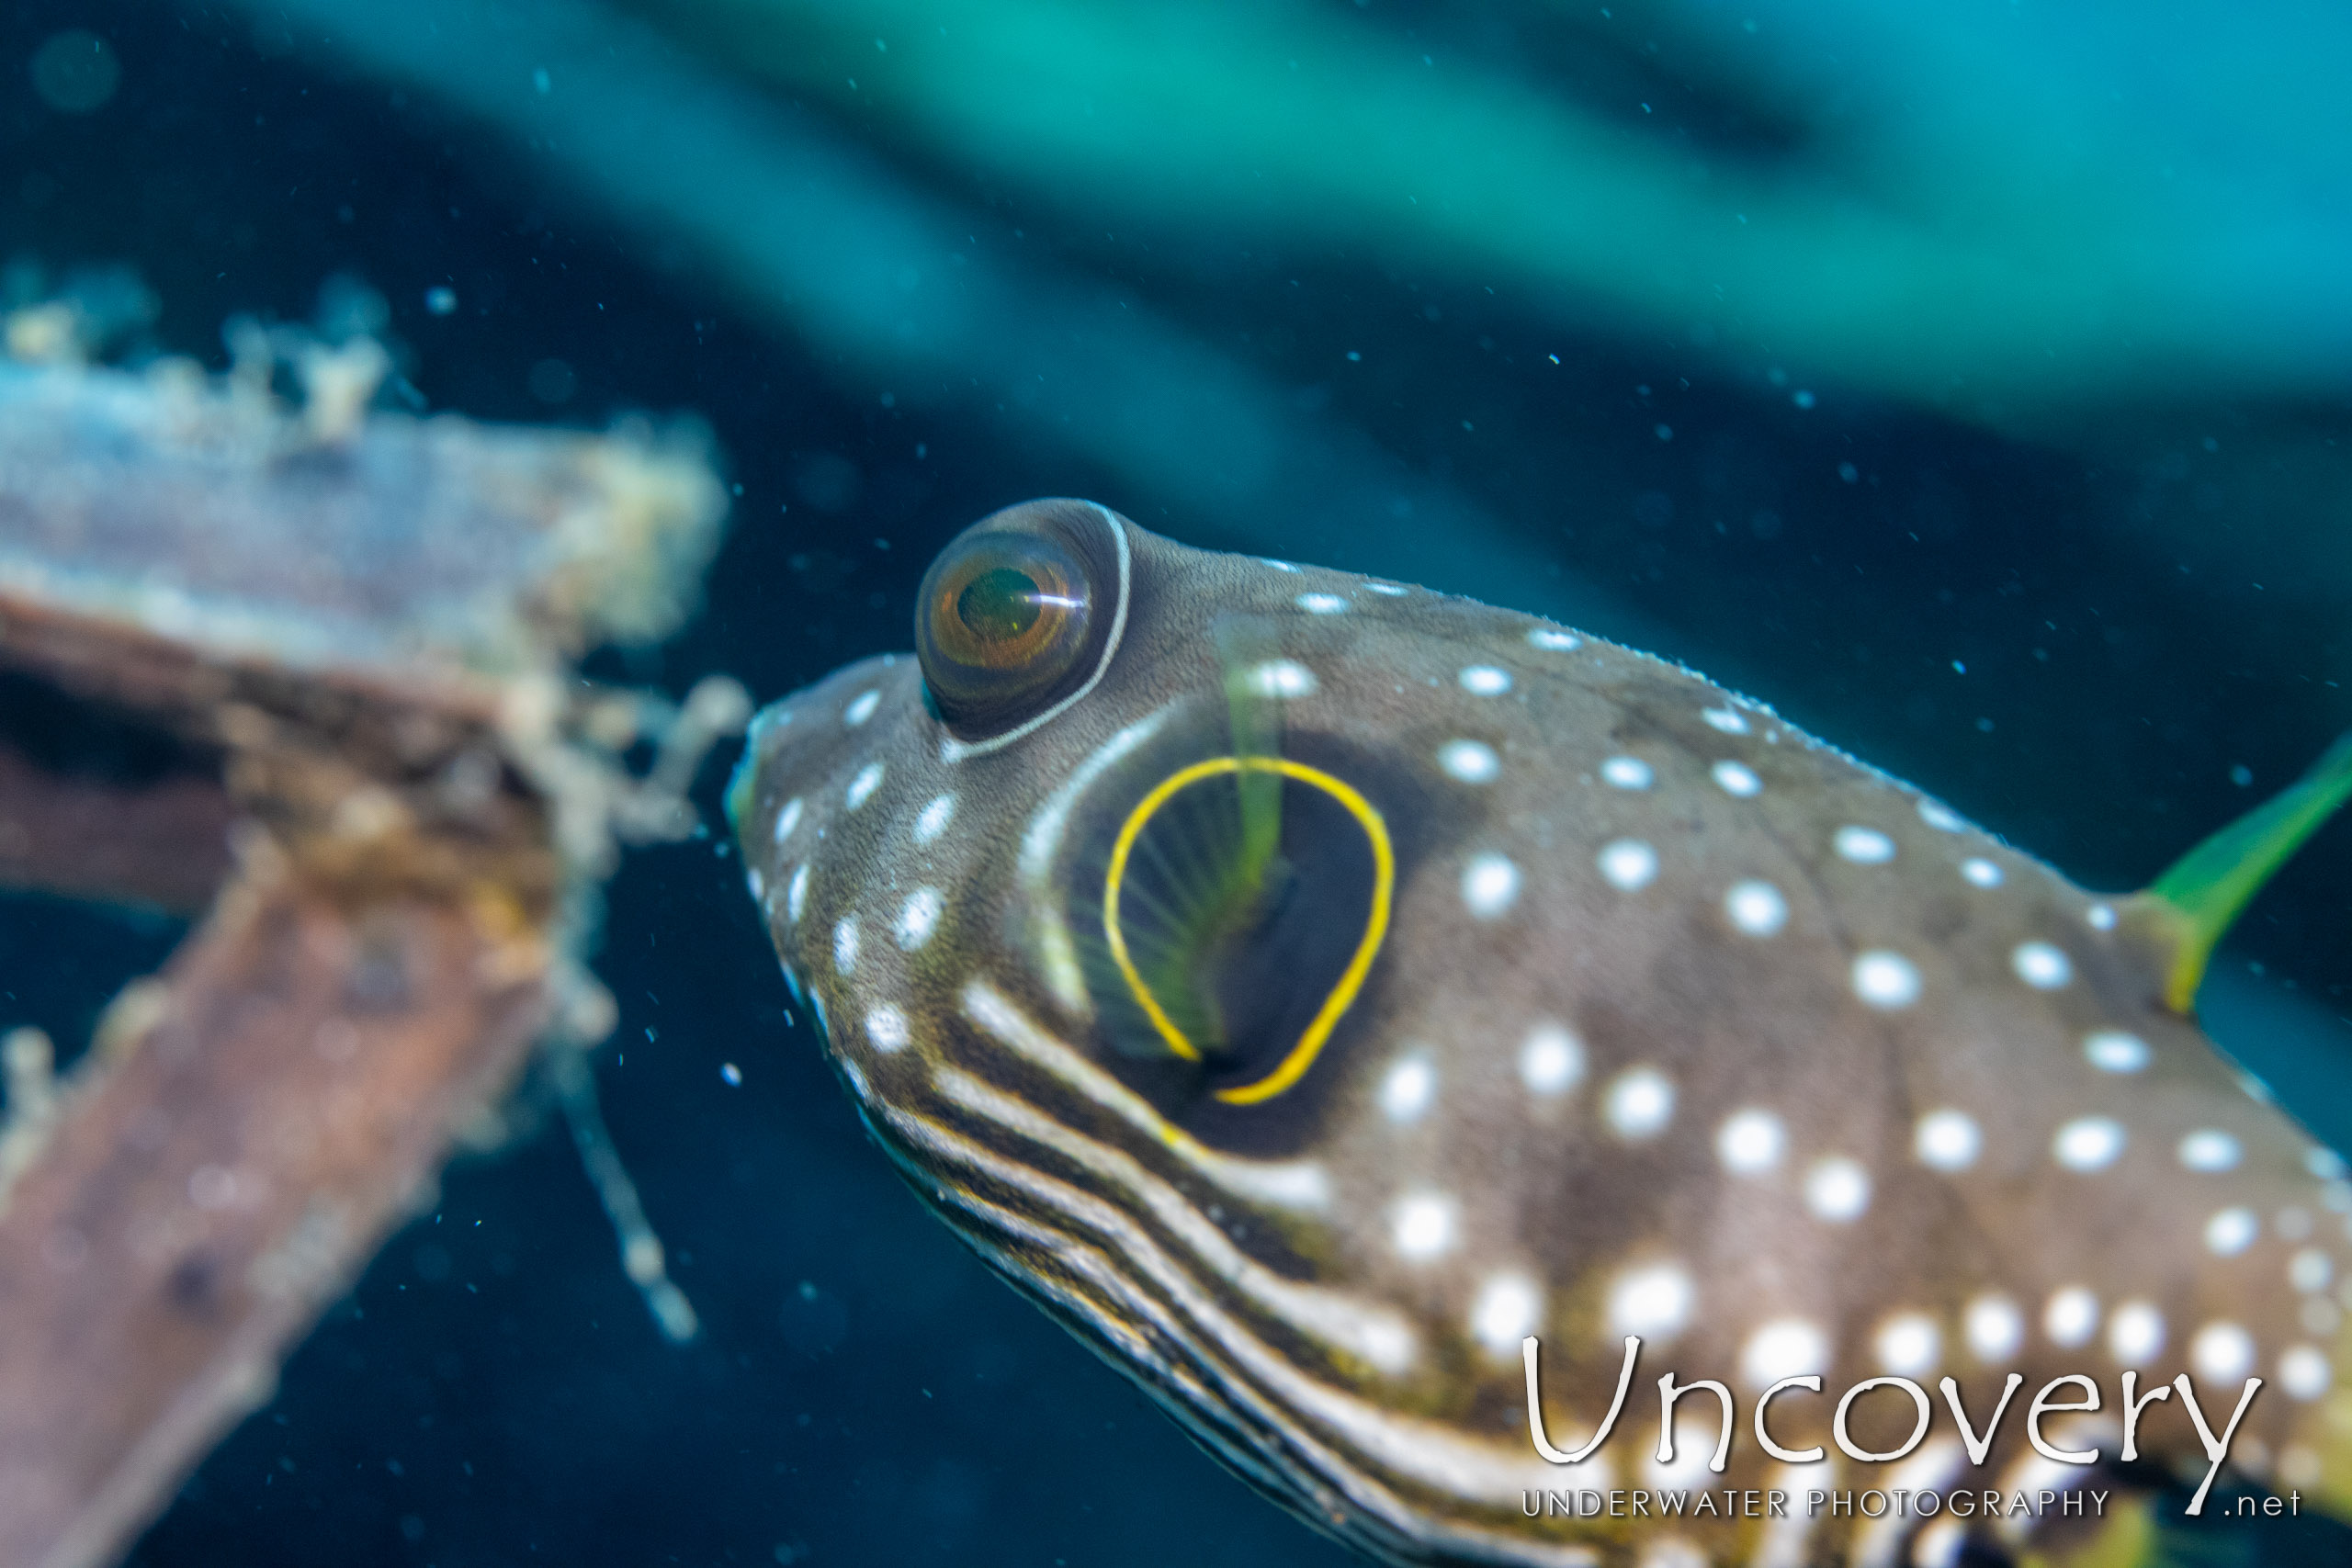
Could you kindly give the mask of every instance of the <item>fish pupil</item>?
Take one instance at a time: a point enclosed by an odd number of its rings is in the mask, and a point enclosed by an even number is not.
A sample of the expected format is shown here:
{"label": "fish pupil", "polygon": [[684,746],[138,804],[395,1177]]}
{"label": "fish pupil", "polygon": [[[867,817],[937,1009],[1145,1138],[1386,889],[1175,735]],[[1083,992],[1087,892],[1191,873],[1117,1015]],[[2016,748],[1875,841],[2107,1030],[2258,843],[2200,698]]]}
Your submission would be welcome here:
{"label": "fish pupil", "polygon": [[1028,575],[1012,567],[997,567],[977,576],[958,592],[956,603],[957,616],[967,627],[985,642],[1003,642],[1018,637],[1035,626],[1042,612],[1037,602],[1038,583]]}

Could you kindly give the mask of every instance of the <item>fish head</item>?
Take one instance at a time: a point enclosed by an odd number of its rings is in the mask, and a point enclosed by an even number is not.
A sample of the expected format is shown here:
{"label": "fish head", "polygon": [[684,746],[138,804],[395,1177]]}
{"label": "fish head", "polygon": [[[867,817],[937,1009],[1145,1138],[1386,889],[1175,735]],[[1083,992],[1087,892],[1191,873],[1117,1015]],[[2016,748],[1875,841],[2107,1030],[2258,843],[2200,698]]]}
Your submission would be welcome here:
{"label": "fish head", "polygon": [[[729,797],[755,901],[865,1122],[922,1197],[982,1254],[1261,1489],[1371,1554],[1397,1561],[1599,1562],[1687,1538],[1697,1561],[1748,1561],[1772,1526],[1524,1516],[1523,1499],[1568,1487],[2062,1485],[2088,1471],[2049,1455],[2118,1447],[2117,1378],[2199,1377],[2218,1430],[2247,1375],[2274,1383],[2238,1433],[2239,1457],[2308,1483],[2348,1473],[2335,1383],[2352,1194],[2343,1168],[2162,1002],[2165,975],[2130,916],[1920,795],[1680,667],[1525,615],[1357,575],[1183,547],[1091,502],[1049,500],[997,513],[952,543],[923,581],[915,655],[863,660],[765,711]],[[1838,1397],[1869,1379],[1905,1378],[1928,1399],[1947,1375],[1981,1428],[2015,1371],[2029,1385],[1977,1460],[1947,1421],[1921,1438],[1904,1387]],[[1662,1448],[1657,1373],[1720,1383],[1736,1437],[1721,1469],[1712,1391],[1680,1403],[1680,1445]],[[1837,1559],[1870,1533],[1855,1521],[1811,1517],[1781,1548],[1792,1562]],[[2142,1457],[2194,1460],[2199,1446],[2178,1403],[2139,1420]],[[2106,1390],[2099,1411],[2022,1418],[2046,1382],[2080,1372]],[[1774,1451],[1750,1438],[1755,1402],[1776,1386]],[[1531,1417],[1566,1451],[1607,1434],[1571,1466],[1538,1455]]]}

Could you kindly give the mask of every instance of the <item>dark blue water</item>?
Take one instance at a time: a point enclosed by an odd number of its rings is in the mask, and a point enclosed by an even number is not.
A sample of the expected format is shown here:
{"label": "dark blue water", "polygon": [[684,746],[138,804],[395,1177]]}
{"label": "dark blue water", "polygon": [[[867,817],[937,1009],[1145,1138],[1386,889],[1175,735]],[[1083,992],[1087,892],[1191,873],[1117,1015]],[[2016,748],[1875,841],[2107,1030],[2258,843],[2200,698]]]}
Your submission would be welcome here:
{"label": "dark blue water", "polygon": [[[1340,247],[1155,249],[915,159],[909,176],[969,216],[972,242],[1131,297],[1374,454],[1424,502],[1332,515],[1287,501],[1276,474],[1262,508],[1218,512],[1146,491],[989,390],[908,398],[744,307],[688,243],[616,223],[524,146],[242,9],[17,3],[0,24],[0,261],[134,266],[162,303],[147,344],[222,361],[218,325],[235,310],[303,321],[337,275],[382,292],[407,379],[426,404],[485,419],[601,425],[619,411],[695,409],[712,425],[740,499],[703,616],[658,654],[599,660],[597,674],[673,688],[724,669],[769,699],[858,655],[907,646],[911,591],[933,550],[978,515],[1036,493],[1090,494],[1170,535],[1372,569],[1408,555],[1448,587],[1488,580],[1420,524],[1434,493],[1490,520],[1532,570],[1523,604],[1576,593],[1623,634],[1747,691],[2098,886],[2133,887],[2352,727],[2352,636],[2340,603],[2287,591],[2305,546],[2256,526],[2257,487],[2216,454],[2251,424],[2348,427],[2341,404],[2193,402],[2096,458],[1852,390],[1792,389],[1640,328],[1566,327],[1536,301]],[[566,1139],[543,1130],[448,1172],[435,1211],[399,1235],[286,1369],[281,1393],[211,1456],[136,1554],[141,1565],[831,1563],[1337,1563],[1340,1555],[1234,1483],[922,1215],[860,1133],[788,998],[717,839],[635,855],[614,885],[599,967],[624,1018],[599,1075],[608,1118],[706,1329],[691,1348],[662,1344],[625,1278]],[[6,1016],[78,1039],[112,989],[168,950],[168,926],[16,902],[0,906]],[[2225,962],[2352,1014],[2352,828],[2339,822],[2262,898]],[[71,27],[107,39],[121,82],[97,110],[66,114],[17,85],[42,41]],[[2324,1043],[2289,1097],[2340,1145],[2352,1127]],[[2188,563],[2165,544],[2186,516],[2223,540]],[[799,110],[853,142],[876,131]]]}

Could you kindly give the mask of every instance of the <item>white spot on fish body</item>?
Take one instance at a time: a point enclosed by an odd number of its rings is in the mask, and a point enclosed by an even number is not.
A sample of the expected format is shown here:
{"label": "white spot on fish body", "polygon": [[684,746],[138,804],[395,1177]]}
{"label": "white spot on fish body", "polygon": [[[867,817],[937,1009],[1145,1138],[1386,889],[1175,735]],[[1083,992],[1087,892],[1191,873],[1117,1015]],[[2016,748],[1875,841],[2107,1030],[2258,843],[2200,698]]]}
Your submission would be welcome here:
{"label": "white spot on fish body", "polygon": [[1645,887],[1655,879],[1658,867],[1657,852],[1648,844],[1639,840],[1622,839],[1604,846],[1597,857],[1597,863],[1605,880],[1621,891],[1634,892]]}
{"label": "white spot on fish body", "polygon": [[2151,1052],[2145,1042],[2136,1035],[2118,1031],[2100,1031],[2087,1035],[2083,1043],[2086,1060],[2101,1071],[2117,1074],[2139,1073],[2149,1063]]}
{"label": "white spot on fish body", "polygon": [[746,878],[747,887],[751,897],[755,904],[762,902],[764,897],[765,886],[763,877],[758,868],[752,867],[747,870]]}
{"label": "white spot on fish body", "polygon": [[1922,984],[1916,965],[1899,954],[1878,949],[1859,953],[1851,965],[1851,987],[1859,998],[1871,1007],[1890,1010],[1907,1008],[1918,999]]}
{"label": "white spot on fish body", "polygon": [[2307,1247],[2299,1251],[2289,1262],[2289,1280],[2297,1291],[2308,1294],[2325,1290],[2334,1277],[2334,1262],[2327,1253],[2318,1247]]}
{"label": "white spot on fish body", "polygon": [[854,810],[862,807],[873,795],[881,784],[885,772],[883,763],[876,761],[868,764],[854,777],[845,794],[845,804],[848,809]]}
{"label": "white spot on fish body", "polygon": [[1818,1218],[1834,1223],[1848,1223],[1860,1216],[1869,1207],[1871,1187],[1868,1173],[1857,1161],[1842,1156],[1832,1156],[1816,1162],[1806,1174],[1804,1190],[1807,1206]]}
{"label": "white spot on fish body", "polygon": [[1402,1125],[1417,1122],[1434,1101],[1437,1085],[1436,1069],[1425,1055],[1416,1053],[1395,1063],[1382,1081],[1378,1096],[1382,1110],[1391,1122]]}
{"label": "white spot on fish body", "polygon": [[1727,707],[1703,709],[1702,716],[1713,728],[1726,734],[1744,734],[1749,732],[1748,721],[1735,709]]}
{"label": "white spot on fish body", "polygon": [[2112,906],[2102,902],[2090,905],[2086,912],[2086,922],[2091,929],[2101,931],[2111,931],[2116,927],[2118,918]]}
{"label": "white spot on fish body", "polygon": [[788,922],[797,922],[805,907],[809,879],[809,866],[804,863],[797,867],[788,884],[786,893],[786,913]]}
{"label": "white spot on fish body", "polygon": [[954,818],[956,807],[956,796],[951,793],[938,795],[926,805],[916,819],[913,829],[913,837],[918,843],[926,844],[933,842],[944,832]]}
{"label": "white spot on fish body", "polygon": [[1982,1132],[1974,1120],[1956,1109],[1941,1109],[1921,1117],[1916,1129],[1915,1148],[1919,1160],[1929,1167],[1948,1173],[1964,1169],[1974,1162],[1982,1147]]}
{"label": "white spot on fish body", "polygon": [[2123,1127],[2112,1119],[2102,1117],[2086,1117],[2068,1122],[2057,1131],[2052,1143],[2053,1156],[2062,1166],[2086,1173],[2106,1168],[2121,1154],[2126,1140]]}
{"label": "white spot on fish body", "polygon": [[1940,1356],[1940,1335],[1935,1321],[1922,1313],[1902,1313],[1889,1318],[1882,1325],[1873,1344],[1881,1365],[1888,1373],[1913,1378],[1934,1369]]}
{"label": "white spot on fish body", "polygon": [[1573,1089],[1585,1074],[1584,1047],[1575,1035],[1555,1024],[1543,1024],[1532,1030],[1521,1048],[1518,1062],[1521,1077],[1530,1091],[1542,1096],[1555,1096]]}
{"label": "white spot on fish body", "polygon": [[1850,824],[1839,828],[1834,838],[1835,848],[1839,856],[1854,863],[1873,865],[1886,863],[1894,859],[1895,852],[1894,841],[1885,833],[1871,828]]}
{"label": "white spot on fish body", "polygon": [[1733,796],[1742,798],[1752,797],[1761,792],[1761,781],[1752,769],[1736,761],[1726,760],[1716,762],[1712,769],[1712,775],[1721,788]]}
{"label": "white spot on fish body", "polygon": [[2055,989],[2066,986],[2072,978],[2073,965],[2067,954],[2052,944],[2041,942],[2030,942],[2018,946],[2011,954],[2012,969],[2022,981],[2038,989]]}
{"label": "white spot on fish body", "polygon": [[2225,1132],[2216,1129],[2199,1129],[2189,1134],[2181,1140],[2177,1151],[2180,1163],[2188,1169],[2206,1172],[2225,1171],[2235,1168],[2241,1159],[2241,1148],[2236,1139]]}
{"label": "white spot on fish body", "polygon": [[1423,1192],[1408,1195],[1397,1202],[1392,1213],[1392,1239],[1397,1252],[1410,1261],[1425,1261],[1450,1250],[1455,1240],[1457,1207],[1453,1199],[1440,1194]]}
{"label": "white spot on fish body", "polygon": [[1512,680],[1507,671],[1494,666],[1471,666],[1461,670],[1458,679],[1463,689],[1474,695],[1493,696],[1504,694],[1511,689]]}
{"label": "white spot on fish body", "polygon": [[2281,1386],[2290,1398],[2304,1402],[2315,1400],[2327,1392],[2332,1382],[2332,1367],[2324,1352],[2308,1344],[2289,1348],[2280,1358],[2278,1367]]}
{"label": "white spot on fish body", "polygon": [[2190,1342],[2190,1364],[2202,1377],[2218,1382],[2235,1382],[2244,1378],[2255,1363],[2256,1347],[2251,1336],[2236,1323],[2218,1321],[2204,1325]]}
{"label": "white spot on fish body", "polygon": [[1966,825],[1964,819],[1948,807],[1937,800],[1922,797],[1917,805],[1917,814],[1921,820],[1928,826],[1940,831],[1956,832],[1962,830]]}
{"label": "white spot on fish body", "polygon": [[1409,588],[1396,584],[1383,582],[1368,582],[1363,585],[1366,591],[1374,594],[1386,597],[1406,597],[1410,592]]}
{"label": "white spot on fish body", "polygon": [[1568,651],[1581,646],[1582,639],[1577,636],[1551,627],[1538,626],[1528,632],[1526,640],[1533,647],[1551,651]]}
{"label": "white spot on fish body", "polygon": [[2165,1325],[2161,1312],[2149,1302],[2134,1300],[2120,1304],[2109,1317],[2108,1341],[2109,1350],[2119,1364],[2129,1367],[2144,1366],[2162,1350],[2165,1338]]}
{"label": "white spot on fish body", "polygon": [[1295,660],[1278,660],[1258,664],[1248,672],[1247,682],[1250,691],[1262,697],[1294,699],[1311,695],[1319,688],[1316,677],[1307,667]]}
{"label": "white spot on fish body", "polygon": [[1615,788],[1632,791],[1639,791],[1650,788],[1654,781],[1654,771],[1647,762],[1631,756],[1614,756],[1604,761],[1600,770],[1603,781]]}
{"label": "white spot on fish body", "polygon": [[2242,1207],[2232,1207],[2216,1212],[2209,1220],[2204,1230],[2204,1241],[2208,1249],[2217,1256],[2229,1257],[2242,1252],[2258,1237],[2259,1223],[2251,1210]]}
{"label": "white spot on fish body", "polygon": [[1785,899],[1771,884],[1758,880],[1747,880],[1733,885],[1724,895],[1724,906],[1727,919],[1736,930],[1752,937],[1764,938],[1776,934],[1784,927],[1788,913]]}
{"label": "white spot on fish body", "polygon": [[896,922],[895,934],[899,945],[903,951],[913,952],[922,948],[933,933],[944,907],[944,897],[938,890],[926,886],[917,888],[907,899]]}
{"label": "white spot on fish body", "polygon": [[1521,886],[1521,874],[1516,864],[1503,855],[1488,853],[1474,857],[1465,866],[1461,883],[1464,901],[1471,915],[1483,919],[1493,919],[1507,911],[1515,901]]}
{"label": "white spot on fish body", "polygon": [[1488,1280],[1474,1303],[1471,1316],[1472,1334],[1489,1350],[1499,1356],[1518,1356],[1521,1340],[1540,1327],[1542,1317],[1542,1295],[1534,1284],[1522,1276],[1506,1273]]}
{"label": "white spot on fish body", "polygon": [[783,844],[797,828],[803,817],[804,804],[801,798],[794,797],[786,803],[775,819],[773,831],[773,841],[778,845]]}
{"label": "white spot on fish body", "polygon": [[2306,1169],[2314,1179],[2324,1181],[2339,1181],[2345,1179],[2347,1173],[2346,1162],[2332,1149],[2315,1145],[2305,1153],[2303,1163]]}
{"label": "white spot on fish body", "polygon": [[1310,614],[1321,615],[1335,615],[1345,612],[1349,606],[1345,599],[1332,594],[1317,592],[1306,592],[1298,595],[1295,601],[1299,608]]}
{"label": "white spot on fish body", "polygon": [[853,915],[842,918],[836,925],[833,934],[833,955],[837,972],[845,976],[854,973],[859,957],[860,939],[857,918]]}
{"label": "white spot on fish body", "polygon": [[1831,1361],[1828,1341],[1822,1330],[1807,1319],[1784,1317],[1763,1325],[1747,1340],[1741,1356],[1742,1375],[1752,1384],[1764,1387],[1786,1378],[1826,1372]]}
{"label": "white spot on fish body", "polygon": [[1611,1291],[1608,1311],[1612,1336],[1634,1335],[1663,1342],[1687,1326],[1696,1293],[1690,1277],[1679,1265],[1666,1263],[1637,1266],[1621,1273]]}
{"label": "white spot on fish body", "polygon": [[842,717],[845,725],[854,728],[861,726],[873,716],[880,700],[879,690],[869,690],[854,699],[844,708]]}
{"label": "white spot on fish body", "polygon": [[866,1015],[865,1029],[868,1038],[877,1051],[888,1054],[903,1049],[910,1041],[909,1023],[899,1008],[885,1005],[873,1010]]}
{"label": "white spot on fish body", "polygon": [[1667,1126],[1673,1113],[1675,1092],[1672,1083],[1655,1068],[1641,1066],[1623,1072],[1610,1085],[1603,1111],[1611,1127],[1623,1138],[1638,1140],[1654,1136]]}
{"label": "white spot on fish body", "polygon": [[2075,1348],[2087,1342],[2097,1329],[2099,1313],[2097,1298],[2091,1292],[2082,1286],[2069,1286],[2052,1294],[2046,1306],[2043,1316],[2043,1330],[2053,1344],[2065,1348]]}
{"label": "white spot on fish body", "polygon": [[1277,571],[1295,574],[1300,572],[1302,569],[1296,564],[1271,558],[1261,558],[1262,564]]}
{"label": "white spot on fish body", "polygon": [[2000,1294],[1985,1294],[1973,1299],[1966,1312],[1964,1330],[1972,1350],[1982,1361],[1997,1362],[2010,1358],[2022,1343],[2024,1332],[2023,1316],[2014,1303]]}
{"label": "white spot on fish body", "polygon": [[1715,1149],[1724,1168],[1738,1175],[1758,1175],[1776,1168],[1781,1157],[1786,1143],[1784,1125],[1775,1114],[1760,1108],[1748,1108],[1733,1114],[1719,1128]]}
{"label": "white spot on fish body", "polygon": [[1452,777],[1465,783],[1482,784],[1491,782],[1499,773],[1499,761],[1493,749],[1481,742],[1457,739],[1441,747],[1437,755],[1441,767]]}
{"label": "white spot on fish body", "polygon": [[1963,878],[1975,886],[1987,889],[2000,886],[2004,880],[2004,874],[2000,867],[1992,861],[1980,857],[1971,857],[1963,862],[1961,868]]}

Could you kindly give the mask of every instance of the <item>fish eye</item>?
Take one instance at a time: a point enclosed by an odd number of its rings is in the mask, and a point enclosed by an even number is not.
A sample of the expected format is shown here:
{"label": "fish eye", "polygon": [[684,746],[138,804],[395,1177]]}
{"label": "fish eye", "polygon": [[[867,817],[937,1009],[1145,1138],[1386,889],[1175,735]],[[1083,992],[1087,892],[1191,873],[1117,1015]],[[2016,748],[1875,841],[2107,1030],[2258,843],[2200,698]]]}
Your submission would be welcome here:
{"label": "fish eye", "polygon": [[1003,524],[994,518],[966,532],[944,550],[929,569],[920,589],[916,615],[916,647],[932,704],[941,718],[966,739],[982,737],[1018,723],[1068,693],[1082,679],[1097,638],[1092,574],[1078,553],[1040,527],[1023,526],[1015,513]]}

